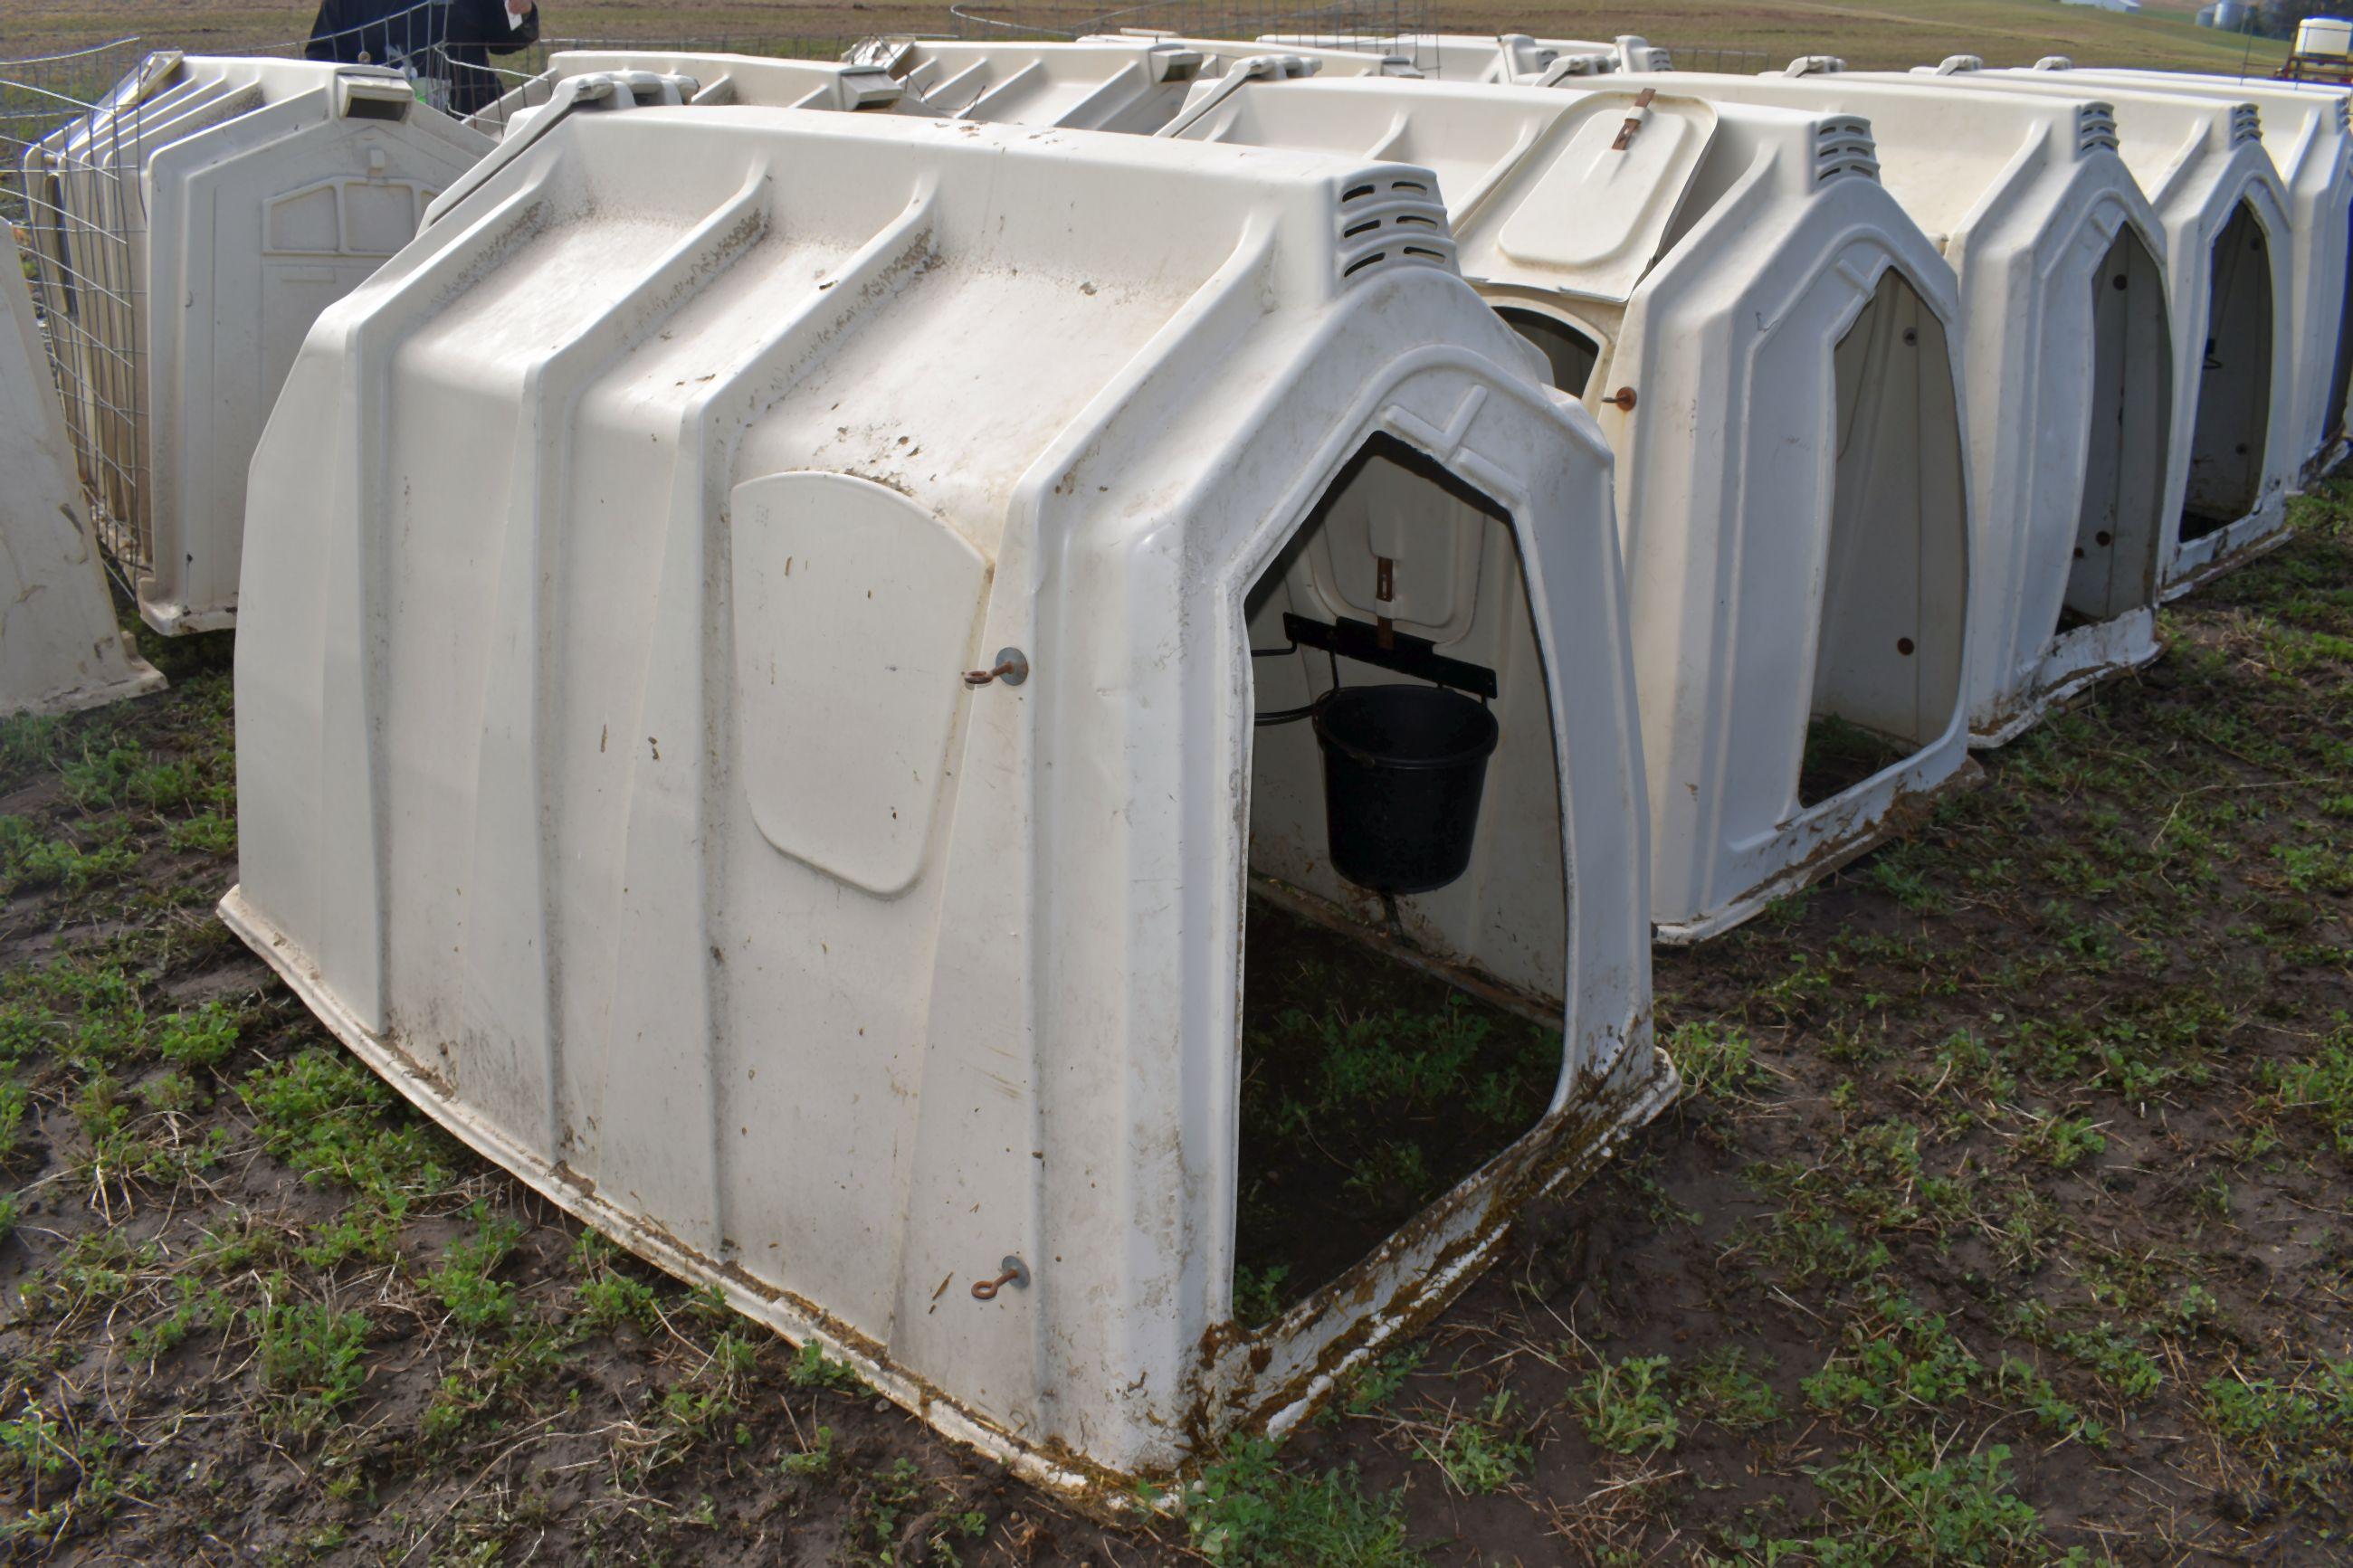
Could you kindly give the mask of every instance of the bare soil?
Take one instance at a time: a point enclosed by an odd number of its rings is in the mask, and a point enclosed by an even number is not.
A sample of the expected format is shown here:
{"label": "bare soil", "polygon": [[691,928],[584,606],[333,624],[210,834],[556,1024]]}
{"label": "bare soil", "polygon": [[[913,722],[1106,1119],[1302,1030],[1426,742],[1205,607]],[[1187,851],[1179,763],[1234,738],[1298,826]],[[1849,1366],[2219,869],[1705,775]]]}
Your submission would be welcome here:
{"label": "bare soil", "polygon": [[1561,1070],[1561,1036],[1259,897],[1251,899],[1247,924],[1237,1258],[1245,1321],[1266,1320],[1338,1276],[1433,1200],[1526,1132],[1548,1101]]}

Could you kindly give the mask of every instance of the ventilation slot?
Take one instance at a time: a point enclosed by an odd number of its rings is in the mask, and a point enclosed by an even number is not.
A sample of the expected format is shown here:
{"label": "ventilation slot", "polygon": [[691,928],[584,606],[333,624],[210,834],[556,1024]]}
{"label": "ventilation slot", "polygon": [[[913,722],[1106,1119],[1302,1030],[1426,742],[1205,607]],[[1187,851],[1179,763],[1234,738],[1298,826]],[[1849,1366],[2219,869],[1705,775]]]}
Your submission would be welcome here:
{"label": "ventilation slot", "polygon": [[2113,107],[2105,102],[2092,101],[2078,105],[2078,152],[2086,153],[2100,149],[2114,151],[2119,146]]}
{"label": "ventilation slot", "polygon": [[1838,179],[1853,176],[1877,181],[1879,171],[1874,142],[1867,120],[1860,117],[1842,117],[1821,121],[1816,132],[1816,184],[1825,184]]}
{"label": "ventilation slot", "polygon": [[2232,145],[2259,140],[2261,136],[2260,112],[2258,107],[2250,103],[2233,105],[2231,121],[2231,138]]}
{"label": "ventilation slot", "polygon": [[1424,171],[1405,168],[1372,172],[1346,186],[1340,200],[1337,255],[1339,278],[1351,282],[1388,265],[1425,265],[1457,270],[1456,249],[1443,205],[1434,197],[1435,179]]}

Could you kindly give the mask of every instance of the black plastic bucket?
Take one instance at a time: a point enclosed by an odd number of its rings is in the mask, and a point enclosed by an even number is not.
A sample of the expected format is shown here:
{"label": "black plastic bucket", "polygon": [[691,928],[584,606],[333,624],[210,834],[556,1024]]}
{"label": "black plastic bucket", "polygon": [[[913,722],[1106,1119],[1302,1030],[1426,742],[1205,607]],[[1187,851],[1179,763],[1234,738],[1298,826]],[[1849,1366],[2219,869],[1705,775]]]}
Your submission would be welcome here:
{"label": "black plastic bucket", "polygon": [[1469,865],[1488,759],[1499,741],[1498,724],[1485,706],[1451,689],[1418,685],[1381,685],[1335,689],[1317,705],[1313,721],[1324,760],[1329,852],[1334,868],[1348,881],[1377,892],[1403,895],[1430,891],[1460,879]]}

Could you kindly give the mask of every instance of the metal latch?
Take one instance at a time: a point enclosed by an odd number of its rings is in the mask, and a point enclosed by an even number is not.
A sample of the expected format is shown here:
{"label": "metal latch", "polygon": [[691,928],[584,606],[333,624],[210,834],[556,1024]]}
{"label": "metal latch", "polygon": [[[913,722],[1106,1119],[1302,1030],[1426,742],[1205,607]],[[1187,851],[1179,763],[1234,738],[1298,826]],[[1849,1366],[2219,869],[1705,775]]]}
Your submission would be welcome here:
{"label": "metal latch", "polygon": [[1017,1256],[1008,1255],[1000,1260],[1000,1272],[994,1279],[976,1280],[970,1288],[973,1298],[982,1300],[992,1300],[1004,1288],[1026,1289],[1029,1281],[1029,1269]]}
{"label": "metal latch", "polygon": [[1614,152],[1624,152],[1647,121],[1650,105],[1653,102],[1656,93],[1653,88],[1644,87],[1637,95],[1633,103],[1634,113],[1626,118],[1609,149]]}

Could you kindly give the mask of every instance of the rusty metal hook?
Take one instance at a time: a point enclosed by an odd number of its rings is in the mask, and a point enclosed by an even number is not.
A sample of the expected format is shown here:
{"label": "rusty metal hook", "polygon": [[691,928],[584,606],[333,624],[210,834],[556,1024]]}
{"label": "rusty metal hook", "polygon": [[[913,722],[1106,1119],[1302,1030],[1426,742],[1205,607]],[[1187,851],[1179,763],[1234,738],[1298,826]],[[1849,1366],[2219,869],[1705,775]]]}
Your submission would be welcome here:
{"label": "rusty metal hook", "polygon": [[963,678],[967,688],[980,688],[1000,679],[1008,686],[1018,686],[1025,681],[1029,671],[1029,664],[1025,655],[1018,648],[1008,647],[998,650],[996,666],[988,669],[966,671]]}
{"label": "rusty metal hook", "polygon": [[981,1300],[992,1300],[1006,1285],[1018,1289],[1026,1288],[1029,1278],[1028,1269],[1018,1258],[1008,1254],[1000,1262],[1001,1272],[995,1279],[976,1280],[970,1287],[972,1297]]}
{"label": "rusty metal hook", "polygon": [[1624,413],[1630,413],[1637,405],[1637,394],[1631,386],[1621,386],[1614,394],[1600,399],[1603,404],[1615,406]]}

